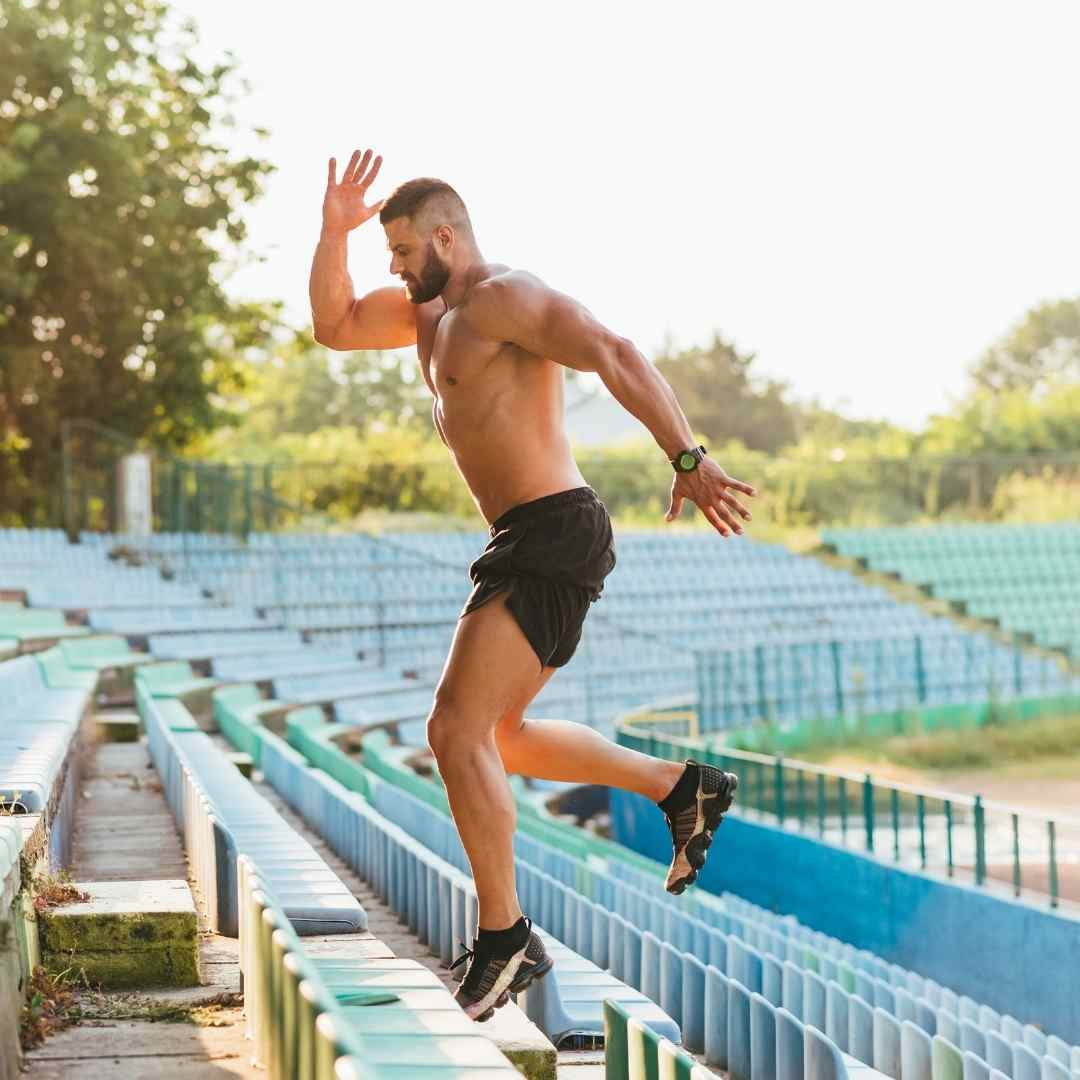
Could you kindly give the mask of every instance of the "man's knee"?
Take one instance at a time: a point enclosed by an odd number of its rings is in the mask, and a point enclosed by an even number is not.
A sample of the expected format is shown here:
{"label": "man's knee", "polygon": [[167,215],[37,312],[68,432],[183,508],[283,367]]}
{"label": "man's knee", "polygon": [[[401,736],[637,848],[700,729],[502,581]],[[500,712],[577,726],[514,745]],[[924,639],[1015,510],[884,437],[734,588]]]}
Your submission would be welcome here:
{"label": "man's knee", "polygon": [[[449,695],[437,694],[432,709],[427,719],[426,734],[429,747],[437,759],[444,759],[455,752],[465,751],[472,748],[472,744],[479,739],[475,726],[468,724],[458,703]],[[513,709],[506,712],[494,726],[494,737],[498,744],[510,743],[521,731],[525,723],[523,709]]]}
{"label": "man's knee", "polygon": [[453,718],[453,709],[448,704],[437,701],[433,706],[426,723],[426,737],[430,749],[437,759],[443,758],[450,745]]}
{"label": "man's knee", "polygon": [[469,723],[476,717],[469,717],[451,694],[436,692],[434,703],[426,723],[426,734],[429,747],[437,760],[445,760],[453,754],[470,751],[481,738],[479,730],[474,723]]}

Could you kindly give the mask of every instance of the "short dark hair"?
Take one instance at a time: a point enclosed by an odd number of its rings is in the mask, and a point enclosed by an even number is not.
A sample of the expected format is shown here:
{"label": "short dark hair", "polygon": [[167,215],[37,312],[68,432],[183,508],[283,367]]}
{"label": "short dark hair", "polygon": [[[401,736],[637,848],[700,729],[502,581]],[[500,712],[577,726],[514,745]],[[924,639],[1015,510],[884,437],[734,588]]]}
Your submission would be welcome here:
{"label": "short dark hair", "polygon": [[380,223],[384,225],[391,220],[403,217],[415,222],[426,209],[442,211],[449,223],[459,228],[465,227],[471,235],[472,229],[468,212],[461,197],[449,184],[435,178],[423,177],[407,181],[398,186],[387,199],[379,214]]}

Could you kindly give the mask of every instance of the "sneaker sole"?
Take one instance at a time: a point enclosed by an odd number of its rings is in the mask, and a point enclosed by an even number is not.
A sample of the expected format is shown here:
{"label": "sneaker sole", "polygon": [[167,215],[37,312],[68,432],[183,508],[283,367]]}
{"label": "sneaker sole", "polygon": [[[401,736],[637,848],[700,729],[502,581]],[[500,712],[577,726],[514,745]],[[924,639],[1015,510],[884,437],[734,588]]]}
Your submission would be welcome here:
{"label": "sneaker sole", "polygon": [[510,985],[491,1006],[483,1013],[472,1018],[477,1022],[485,1022],[493,1017],[496,1010],[502,1008],[509,1002],[511,993],[515,995],[524,991],[534,982],[542,978],[550,972],[553,967],[553,960],[548,956],[542,964],[530,966],[527,970],[520,973]]}
{"label": "sneaker sole", "polygon": [[738,783],[738,777],[731,773],[724,773],[729,782],[724,792],[708,799],[704,809],[704,819],[701,831],[692,836],[680,854],[684,856],[689,866],[688,872],[666,885],[667,891],[674,895],[681,895],[687,887],[696,881],[697,873],[705,863],[707,851],[712,842],[714,830],[722,823],[723,814],[730,809]]}

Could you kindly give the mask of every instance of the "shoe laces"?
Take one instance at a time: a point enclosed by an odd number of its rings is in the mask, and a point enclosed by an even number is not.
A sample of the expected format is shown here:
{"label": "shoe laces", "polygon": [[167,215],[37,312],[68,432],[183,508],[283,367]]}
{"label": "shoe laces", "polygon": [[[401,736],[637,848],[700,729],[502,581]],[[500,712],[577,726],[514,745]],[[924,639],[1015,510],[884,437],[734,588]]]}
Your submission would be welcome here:
{"label": "shoe laces", "polygon": [[461,955],[456,958],[449,966],[448,970],[452,971],[476,956],[475,950],[466,946],[464,941],[459,939],[459,944],[464,951]]}
{"label": "shoe laces", "polygon": [[[467,946],[463,940],[458,939],[459,945],[463,951],[449,966],[448,970],[452,971],[461,965],[475,958],[477,954],[476,945],[478,940],[474,939],[472,948]],[[532,932],[532,921],[530,917],[524,916],[530,936]]]}

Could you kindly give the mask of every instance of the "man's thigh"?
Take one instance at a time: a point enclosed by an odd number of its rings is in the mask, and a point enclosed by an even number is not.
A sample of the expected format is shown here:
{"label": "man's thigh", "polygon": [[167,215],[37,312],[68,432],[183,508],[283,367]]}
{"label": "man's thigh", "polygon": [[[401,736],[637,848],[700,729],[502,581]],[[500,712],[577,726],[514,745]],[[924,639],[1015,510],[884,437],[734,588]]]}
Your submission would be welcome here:
{"label": "man's thigh", "polygon": [[547,668],[538,673],[536,653],[505,604],[507,592],[500,592],[480,607],[459,618],[450,650],[435,693],[435,707],[451,709],[455,712],[455,724],[474,732],[490,732],[505,714],[516,709],[524,709],[555,670]]}

